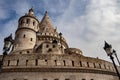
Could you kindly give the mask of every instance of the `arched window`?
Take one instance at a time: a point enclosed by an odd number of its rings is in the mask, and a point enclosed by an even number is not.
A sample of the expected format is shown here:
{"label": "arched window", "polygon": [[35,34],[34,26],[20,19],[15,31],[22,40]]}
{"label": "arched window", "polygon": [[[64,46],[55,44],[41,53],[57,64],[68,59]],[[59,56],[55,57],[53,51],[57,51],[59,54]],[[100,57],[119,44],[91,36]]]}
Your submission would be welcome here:
{"label": "arched window", "polygon": [[30,19],[27,19],[26,23],[29,24],[30,23]]}
{"label": "arched window", "polygon": [[35,26],[35,21],[33,21],[33,26]]}

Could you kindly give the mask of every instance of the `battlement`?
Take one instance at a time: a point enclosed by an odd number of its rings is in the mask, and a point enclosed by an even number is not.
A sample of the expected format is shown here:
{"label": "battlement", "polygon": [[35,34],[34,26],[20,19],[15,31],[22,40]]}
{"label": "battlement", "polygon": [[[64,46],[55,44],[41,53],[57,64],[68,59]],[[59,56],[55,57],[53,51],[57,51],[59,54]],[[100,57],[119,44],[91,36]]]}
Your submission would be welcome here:
{"label": "battlement", "polygon": [[50,54],[52,55],[46,54],[48,55],[39,54],[35,53],[37,54],[32,55],[34,54],[20,54],[14,55],[16,54],[12,55],[14,54],[7,56],[6,57],[3,65],[3,69],[6,69],[4,70],[11,68],[9,69],[13,68],[17,68],[15,69],[20,68],[44,68],[42,67],[47,68],[65,68],[80,69],[89,69],[103,71],[115,72],[115,70],[112,63],[102,60],[95,58],[86,57],[79,55],[76,54],[75,56],[75,54],[73,55],[64,54],[60,55]]}

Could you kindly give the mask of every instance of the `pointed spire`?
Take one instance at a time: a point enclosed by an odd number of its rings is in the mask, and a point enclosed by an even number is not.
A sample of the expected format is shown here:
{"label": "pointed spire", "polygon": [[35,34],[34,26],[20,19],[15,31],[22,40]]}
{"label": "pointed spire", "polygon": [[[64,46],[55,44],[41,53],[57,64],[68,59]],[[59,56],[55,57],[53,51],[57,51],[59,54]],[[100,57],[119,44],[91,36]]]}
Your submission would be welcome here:
{"label": "pointed spire", "polygon": [[41,32],[43,32],[47,29],[48,32],[50,32],[54,33],[54,27],[48,15],[48,12],[46,11],[43,18],[40,23],[40,28],[44,27],[44,30]]}
{"label": "pointed spire", "polygon": [[46,10],[43,18],[41,22],[44,20],[44,21],[47,20],[48,20],[49,16],[48,17],[48,12]]}

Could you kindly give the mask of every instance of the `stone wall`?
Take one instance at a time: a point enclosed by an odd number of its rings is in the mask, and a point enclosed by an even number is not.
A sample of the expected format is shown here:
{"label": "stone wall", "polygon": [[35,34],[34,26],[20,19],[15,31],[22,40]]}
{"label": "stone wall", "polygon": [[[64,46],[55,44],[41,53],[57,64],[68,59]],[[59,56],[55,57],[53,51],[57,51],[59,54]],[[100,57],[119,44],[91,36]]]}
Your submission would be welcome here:
{"label": "stone wall", "polygon": [[4,62],[4,66],[3,64],[4,68],[8,67],[7,68],[12,66],[12,67],[16,68],[14,67],[18,67],[20,66],[24,68],[26,68],[26,66],[31,67],[29,66],[38,67],[57,67],[70,68],[68,67],[72,68],[70,67],[75,68],[80,68],[95,69],[102,70],[106,71],[115,72],[114,68],[112,63],[96,58],[85,57],[80,55],[75,54],[71,55],[65,54],[57,55],[59,54],[42,54],[37,53],[33,54],[19,54],[15,55],[14,53],[14,55],[12,54],[8,56],[7,55]]}
{"label": "stone wall", "polygon": [[118,80],[112,63],[102,60],[97,58],[85,57],[81,55],[75,54],[60,54],[62,55],[54,54],[44,54],[35,53],[31,54],[9,54],[9,55],[5,57],[4,65],[3,66],[2,73],[0,76],[0,80]]}

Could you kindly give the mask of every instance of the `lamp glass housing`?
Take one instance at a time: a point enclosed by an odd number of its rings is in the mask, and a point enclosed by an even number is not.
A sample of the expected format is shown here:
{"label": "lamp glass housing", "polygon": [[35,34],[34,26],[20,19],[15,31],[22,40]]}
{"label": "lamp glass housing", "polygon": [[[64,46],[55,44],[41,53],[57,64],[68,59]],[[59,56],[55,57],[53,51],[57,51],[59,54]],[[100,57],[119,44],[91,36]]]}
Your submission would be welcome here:
{"label": "lamp glass housing", "polygon": [[11,41],[5,41],[4,44],[4,49],[5,51],[9,51],[10,47],[11,47],[12,43]]}
{"label": "lamp glass housing", "polygon": [[110,48],[106,48],[105,50],[108,56],[112,55],[113,50],[112,50],[111,46]]}

